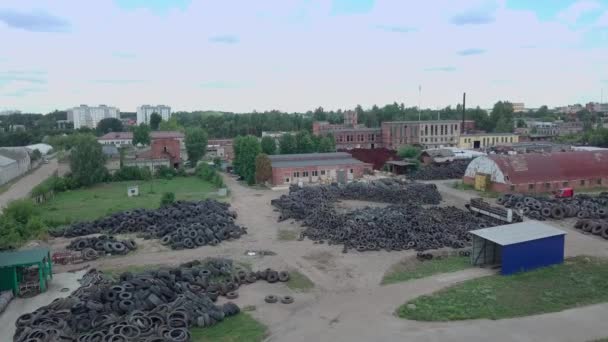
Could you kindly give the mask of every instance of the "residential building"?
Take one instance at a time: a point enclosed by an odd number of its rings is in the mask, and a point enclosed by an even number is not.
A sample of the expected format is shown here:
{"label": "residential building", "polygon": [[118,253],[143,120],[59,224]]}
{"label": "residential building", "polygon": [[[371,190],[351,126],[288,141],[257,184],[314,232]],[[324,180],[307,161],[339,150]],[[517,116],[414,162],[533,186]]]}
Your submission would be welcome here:
{"label": "residential building", "polygon": [[479,134],[464,134],[459,137],[458,147],[465,149],[482,149],[492,147],[499,145],[507,145],[519,142],[519,137],[517,134],[507,133],[481,133]]}
{"label": "residential building", "polygon": [[224,160],[231,162],[234,158],[233,139],[209,139],[207,145],[207,156],[213,158],[218,157]]}
{"label": "residential building", "polygon": [[504,192],[539,193],[553,191],[565,187],[572,187],[576,189],[581,189],[605,186],[608,182],[608,151],[582,151],[580,152],[564,152],[509,155],[491,155],[474,159],[467,168],[463,179],[464,183],[484,188],[489,191]]}
{"label": "residential building", "polygon": [[271,182],[273,186],[287,186],[291,184],[322,183],[336,182],[343,183],[349,182],[363,177],[364,173],[372,170],[372,165],[365,163],[353,158],[350,154],[343,152],[333,152],[331,153],[313,153],[305,154],[273,155],[269,156],[272,166],[272,177]]}
{"label": "residential building", "polygon": [[512,103],[513,111],[516,112],[522,112],[526,111],[525,104],[523,103],[518,102],[514,102]]}
{"label": "residential building", "polygon": [[[98,138],[97,140],[100,144],[105,145],[111,144],[118,147],[132,144],[133,134],[132,132],[110,132]],[[179,142],[181,147],[185,149],[184,141],[185,137],[184,134],[178,131],[150,131],[150,137],[151,141],[158,139],[163,139],[168,138],[175,139]]]}
{"label": "residential building", "polygon": [[94,129],[100,121],[106,118],[119,118],[119,109],[115,107],[111,107],[104,105],[100,105],[96,107],[92,107],[85,105],[81,105],[79,106],[68,110],[68,120],[72,120],[74,124],[74,129],[78,129],[82,127],[86,127]]}
{"label": "residential building", "polygon": [[608,113],[608,103],[603,103],[591,102],[586,104],[586,109],[591,112],[596,113]]}
{"label": "residential building", "polygon": [[382,142],[384,147],[397,150],[400,146],[411,144],[420,145],[426,148],[453,147],[458,145],[458,139],[461,133],[461,121],[455,120],[442,120],[438,121],[405,121],[383,122],[381,130],[382,134]]}
{"label": "residential building", "polygon": [[150,122],[150,118],[153,113],[157,113],[161,116],[163,121],[168,121],[171,115],[171,107],[164,105],[150,106],[152,105],[143,105],[138,107],[137,108],[137,125],[142,123],[149,124]]}

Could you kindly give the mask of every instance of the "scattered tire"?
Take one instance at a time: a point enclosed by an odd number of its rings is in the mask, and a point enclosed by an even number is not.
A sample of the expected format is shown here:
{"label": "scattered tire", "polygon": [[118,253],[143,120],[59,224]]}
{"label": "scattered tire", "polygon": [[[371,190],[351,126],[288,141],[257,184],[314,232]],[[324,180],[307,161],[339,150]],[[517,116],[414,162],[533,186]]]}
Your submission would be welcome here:
{"label": "scattered tire", "polygon": [[278,301],[278,297],[274,295],[267,295],[264,299],[266,303],[276,303]]}
{"label": "scattered tire", "polygon": [[294,298],[290,296],[283,296],[281,299],[281,303],[284,304],[290,304],[294,302]]}

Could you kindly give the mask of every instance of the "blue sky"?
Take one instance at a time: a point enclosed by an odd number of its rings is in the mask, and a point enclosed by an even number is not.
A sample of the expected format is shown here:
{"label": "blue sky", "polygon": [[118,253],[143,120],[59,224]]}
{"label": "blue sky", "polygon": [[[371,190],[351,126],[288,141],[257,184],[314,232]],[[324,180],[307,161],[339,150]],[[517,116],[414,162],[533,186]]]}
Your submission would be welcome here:
{"label": "blue sky", "polygon": [[9,108],[43,112],[85,104],[105,104],[118,106],[122,111],[133,111],[140,104],[168,104],[176,110],[210,109],[232,111],[270,110],[303,111],[322,106],[328,110],[400,102],[412,107],[418,104],[418,85],[422,86],[421,103],[423,107],[437,108],[456,104],[466,90],[467,104],[489,107],[498,100],[524,102],[530,107],[599,101],[602,87],[608,102],[608,0],[438,0],[422,1],[400,0],[223,0],[117,0],[81,1],[3,0],[0,4],[0,110]]}

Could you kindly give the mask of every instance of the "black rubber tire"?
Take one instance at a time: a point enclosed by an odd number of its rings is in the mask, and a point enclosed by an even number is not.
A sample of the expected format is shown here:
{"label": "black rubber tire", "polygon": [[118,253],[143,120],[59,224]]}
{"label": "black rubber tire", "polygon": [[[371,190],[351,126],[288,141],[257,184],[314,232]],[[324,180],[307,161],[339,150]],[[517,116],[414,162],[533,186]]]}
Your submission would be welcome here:
{"label": "black rubber tire", "polygon": [[545,207],[541,209],[541,215],[544,217],[551,217],[552,210],[550,209],[552,208]]}
{"label": "black rubber tire", "polygon": [[278,273],[278,280],[281,282],[285,282],[289,281],[290,277],[289,273],[286,271],[282,271]]}
{"label": "black rubber tire", "polygon": [[278,297],[274,295],[267,295],[264,299],[265,302],[268,303],[272,304],[277,302],[278,301]]}
{"label": "black rubber tire", "polygon": [[556,206],[551,209],[551,217],[557,220],[561,220],[565,218],[566,214],[566,212],[564,208],[560,206]]}
{"label": "black rubber tire", "polygon": [[604,226],[599,222],[594,222],[591,227],[591,233],[594,235],[600,235],[602,232],[604,228]]}
{"label": "black rubber tire", "polygon": [[268,283],[276,283],[279,279],[278,273],[275,271],[270,271],[272,272],[268,272],[266,279]]}
{"label": "black rubber tire", "polygon": [[283,296],[281,299],[281,303],[284,304],[290,304],[294,302],[294,298],[290,296]]}
{"label": "black rubber tire", "polygon": [[225,297],[228,299],[234,299],[238,298],[238,292],[234,291],[226,293]]}
{"label": "black rubber tire", "polygon": [[587,221],[582,225],[581,230],[585,232],[590,232],[592,230],[594,222],[589,220],[590,221]]}

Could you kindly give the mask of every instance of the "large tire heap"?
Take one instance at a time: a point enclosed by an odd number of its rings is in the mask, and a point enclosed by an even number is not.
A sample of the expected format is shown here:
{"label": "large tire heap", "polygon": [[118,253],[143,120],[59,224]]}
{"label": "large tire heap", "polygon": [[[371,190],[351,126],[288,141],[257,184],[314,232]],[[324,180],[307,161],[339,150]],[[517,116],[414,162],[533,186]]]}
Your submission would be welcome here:
{"label": "large tire heap", "polygon": [[70,250],[81,251],[92,249],[98,252],[114,254],[126,254],[130,251],[135,250],[137,246],[134,240],[117,240],[113,235],[101,235],[97,237],[79,238],[72,240],[66,248]]}
{"label": "large tire heap", "polygon": [[230,302],[220,305],[213,304],[219,295],[235,298],[235,293],[239,286],[256,281],[260,273],[269,281],[285,281],[290,277],[280,276],[287,273],[268,270],[261,272],[249,272],[243,277],[238,273],[234,274],[231,260],[221,259],[213,259],[205,263],[191,262],[172,269],[149,271],[137,274],[122,273],[119,280],[115,281],[101,273],[93,270],[84,277],[82,286],[68,297],[57,299],[50,304],[18,318],[13,341],[20,342],[90,341],[139,342],[190,341],[189,328],[196,326],[201,327],[208,327],[220,322],[225,318],[240,313],[238,306]]}
{"label": "large tire heap", "polygon": [[574,227],[579,230],[585,233],[589,233],[600,236],[607,240],[608,240],[608,220],[603,220],[581,219],[576,222]]}
{"label": "large tire heap", "polygon": [[343,185],[334,184],[326,188],[336,197],[340,199],[361,200],[383,202],[397,204],[410,203],[415,200],[419,204],[439,204],[441,200],[441,196],[434,184],[427,184],[411,182],[406,182],[390,178],[384,178],[369,183],[361,182],[354,182]]}
{"label": "large tire heap", "polygon": [[553,219],[559,220],[571,217],[576,217],[580,219],[596,219],[608,217],[608,193],[603,193],[598,196],[581,195],[577,195],[572,198],[554,198],[527,196],[520,194],[505,194],[497,198],[497,203],[509,208],[520,210],[527,217],[538,220]]}
{"label": "large tire heap", "polygon": [[[292,187],[289,194],[271,202],[281,213],[279,221],[291,218],[302,220],[306,228],[303,232],[301,238],[307,237],[319,243],[340,244],[344,246],[344,253],[353,248],[360,252],[384,249],[388,251],[411,249],[421,251],[445,247],[462,248],[469,244],[470,238],[467,233],[470,230],[503,224],[495,219],[476,217],[468,212],[452,207],[437,207],[425,208],[420,204],[433,203],[439,194],[432,194],[437,189],[433,187],[422,187],[418,184],[407,192],[411,202],[399,205],[392,205],[385,208],[366,208],[343,214],[338,213],[332,203],[339,198],[325,187]],[[425,190],[431,194],[419,192]]]}
{"label": "large tire heap", "polygon": [[433,164],[421,167],[417,170],[407,175],[408,179],[419,180],[435,180],[458,179],[463,177],[470,160],[455,160],[449,163],[437,164]]}
{"label": "large tire heap", "polygon": [[176,203],[153,210],[141,209],[116,213],[94,221],[76,223],[68,227],[50,232],[53,236],[75,237],[98,233],[118,234],[140,232],[144,238],[155,238],[160,239],[162,244],[169,246],[174,249],[193,248],[206,245],[216,245],[225,240],[235,239],[246,233],[246,228],[239,226],[235,224],[236,213],[229,210],[229,204],[211,200],[196,202],[176,201]]}

